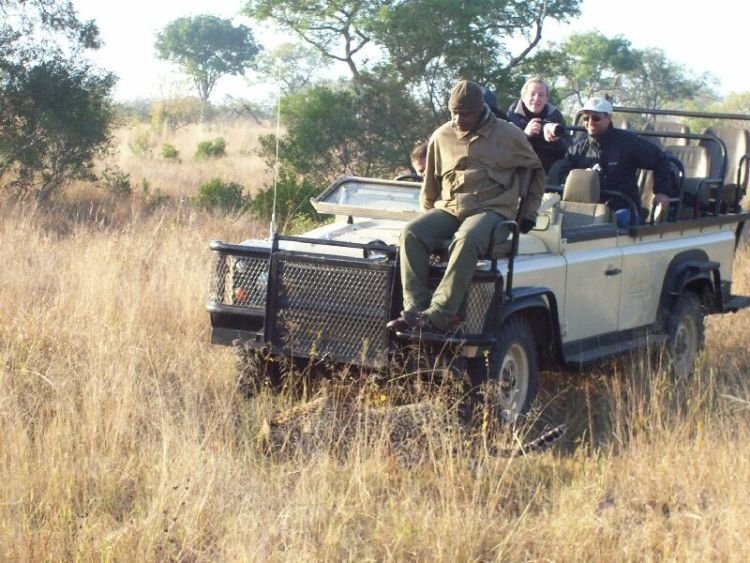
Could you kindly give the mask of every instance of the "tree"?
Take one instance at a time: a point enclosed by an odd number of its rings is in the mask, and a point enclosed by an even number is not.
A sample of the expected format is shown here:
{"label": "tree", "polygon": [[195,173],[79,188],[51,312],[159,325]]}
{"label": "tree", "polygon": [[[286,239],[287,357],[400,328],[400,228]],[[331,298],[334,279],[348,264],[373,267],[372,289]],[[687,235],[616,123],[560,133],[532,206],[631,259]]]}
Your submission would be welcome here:
{"label": "tree", "polygon": [[[304,0],[250,0],[243,11],[247,16],[263,21],[269,20],[294,33],[325,56],[346,63],[354,80],[378,76],[381,68],[396,73],[403,84],[432,105],[436,114],[443,111],[447,92],[458,77],[469,77],[477,81],[501,84],[511,72],[536,46],[541,39],[544,22],[550,18],[564,21],[579,13],[580,0],[539,0],[528,2],[518,2],[514,0],[473,0],[469,3],[452,0],[414,0],[399,2],[384,0],[338,0],[309,2]],[[527,42],[515,50],[509,46],[521,36]]]}
{"label": "tree", "polygon": [[173,62],[181,66],[184,72],[191,77],[197,90],[204,109],[204,118],[212,90],[220,78],[227,75],[242,75],[251,64],[260,49],[255,41],[251,29],[243,25],[234,26],[230,20],[208,15],[200,15],[192,18],[188,17],[178,18],[166,26],[157,36],[155,47],[159,58]]}
{"label": "tree", "polygon": [[371,41],[366,29],[368,19],[373,18],[381,2],[374,0],[250,0],[242,12],[246,15],[261,21],[269,20],[298,35],[305,42],[312,46],[324,56],[347,64],[354,78],[359,76],[360,70],[355,58]]}
{"label": "tree", "polygon": [[113,116],[111,93],[116,78],[111,74],[95,68],[85,60],[85,51],[99,47],[99,31],[92,21],[80,21],[70,2],[55,0],[0,0],[0,135],[0,187],[13,190],[20,198],[32,193],[40,201],[45,201],[73,178],[90,177],[94,157],[107,148]]}
{"label": "tree", "polygon": [[526,61],[523,67],[528,72],[544,76],[553,83],[561,100],[568,99],[579,108],[587,98],[597,95],[615,96],[623,90],[623,76],[638,69],[639,61],[628,40],[619,35],[611,39],[596,31],[582,34],[573,34],[565,41],[554,44],[548,49],[540,51]]}
{"label": "tree", "polygon": [[676,104],[699,97],[712,95],[710,87],[712,80],[708,74],[693,77],[686,71],[685,67],[669,60],[661,49],[648,49],[634,52],[639,65],[634,71],[626,74],[623,82],[623,92],[619,100],[620,104],[651,109],[664,108],[677,108]]}
{"label": "tree", "polygon": [[[377,88],[356,86],[354,82],[334,84],[318,84],[282,99],[281,113],[286,132],[279,143],[281,161],[284,168],[322,187],[339,175],[393,175],[397,166],[408,167],[409,155],[415,139],[422,137],[432,128],[423,110],[396,85],[384,79]],[[274,134],[261,137],[261,153],[270,168],[274,166],[276,141]]]}
{"label": "tree", "polygon": [[548,49],[540,50],[522,64],[522,68],[529,74],[538,74],[547,78],[551,83],[557,98],[571,113],[575,113],[587,98],[594,96],[607,96],[617,104],[651,108],[662,107],[668,103],[674,109],[680,104],[700,96],[710,96],[710,76],[691,77],[682,66],[668,60],[662,51],[657,49],[638,50],[633,48],[628,40],[620,35],[610,39],[597,31],[580,34],[573,34],[563,42],[554,44]]}
{"label": "tree", "polygon": [[316,74],[327,68],[331,63],[330,59],[326,59],[318,52],[310,49],[298,43],[287,43],[281,44],[272,50],[260,54],[257,59],[257,69],[259,73],[274,81],[279,81],[283,94],[290,94],[298,92],[311,84]]}
{"label": "tree", "polygon": [[109,95],[114,84],[114,77],[109,73],[98,74],[88,65],[56,59],[41,63],[18,75],[4,85],[2,96],[12,111],[10,120],[0,119],[0,151],[5,157],[0,166],[0,181],[11,172],[14,177],[7,183],[22,197],[32,192],[38,201],[44,202],[70,179],[92,178],[93,160],[107,148],[110,138],[109,130],[114,115]]}

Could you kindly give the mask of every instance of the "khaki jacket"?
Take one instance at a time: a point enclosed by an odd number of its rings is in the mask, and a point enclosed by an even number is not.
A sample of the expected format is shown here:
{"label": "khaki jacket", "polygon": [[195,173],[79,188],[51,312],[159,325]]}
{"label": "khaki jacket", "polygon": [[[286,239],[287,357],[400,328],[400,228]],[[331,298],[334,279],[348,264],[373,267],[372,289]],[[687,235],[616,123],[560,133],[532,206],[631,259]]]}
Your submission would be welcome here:
{"label": "khaki jacket", "polygon": [[488,120],[474,131],[462,132],[447,123],[438,128],[429,139],[425,173],[420,194],[420,203],[423,209],[441,208],[453,214],[461,220],[480,211],[492,210],[512,220],[517,218],[521,183],[529,181],[529,189],[520,218],[535,219],[544,192],[545,176],[541,163],[521,129],[490,114]]}

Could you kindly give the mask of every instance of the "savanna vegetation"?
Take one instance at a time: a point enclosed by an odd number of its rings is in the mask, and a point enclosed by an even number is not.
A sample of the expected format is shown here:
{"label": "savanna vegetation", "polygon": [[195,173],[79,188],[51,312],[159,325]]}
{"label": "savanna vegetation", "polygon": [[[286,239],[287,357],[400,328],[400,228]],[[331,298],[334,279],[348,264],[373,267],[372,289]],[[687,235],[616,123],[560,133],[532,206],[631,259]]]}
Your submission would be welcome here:
{"label": "savanna vegetation", "polygon": [[[273,185],[280,195],[279,222],[285,230],[303,228],[316,217],[302,203],[340,173],[391,175],[408,165],[409,148],[445,117],[445,93],[456,76],[469,76],[494,87],[505,107],[528,74],[541,72],[553,85],[553,96],[570,114],[587,95],[607,93],[622,103],[656,106],[663,102],[666,75],[676,107],[748,112],[748,94],[738,93],[721,100],[712,92],[710,76],[691,76],[657,51],[634,51],[626,39],[584,34],[544,50],[537,48],[546,18],[575,18],[578,1],[526,3],[486,0],[462,4],[433,0],[404,3],[345,2],[250,1],[245,14],[282,26],[301,41],[285,48],[258,52],[253,64],[271,74],[284,61],[282,128],[277,131],[270,108],[242,101],[207,108],[208,83],[199,97],[117,105],[110,100],[115,77],[86,63],[85,52],[100,44],[95,22],[80,22],[67,2],[0,0],[0,260],[0,366],[0,560],[266,561],[331,560],[744,560],[750,527],[748,439],[750,435],[750,357],[743,334],[750,326],[750,311],[707,319],[706,348],[693,379],[677,382],[637,357],[598,366],[584,373],[544,373],[540,398],[526,425],[503,429],[489,439],[508,445],[528,440],[547,425],[567,424],[567,435],[547,451],[523,457],[494,457],[481,447],[470,451],[455,432],[435,430],[417,447],[417,462],[406,463],[382,440],[359,434],[343,453],[335,441],[315,452],[267,456],[256,439],[270,414],[301,401],[292,392],[246,399],[236,384],[234,351],[208,345],[209,325],[203,306],[208,291],[209,239],[236,241],[268,234]],[[374,388],[366,377],[348,374],[358,401],[375,406],[398,401],[396,388]],[[750,294],[750,251],[742,241],[735,264],[734,292]],[[350,75],[333,81],[314,75],[329,60],[344,61]],[[510,48],[511,31],[528,38],[518,51]],[[33,43],[42,32],[50,41]]]}
{"label": "savanna vegetation", "polygon": [[[645,369],[638,359],[605,365],[582,374],[544,373],[542,394],[528,427],[504,431],[501,440],[533,438],[531,427],[567,423],[567,436],[547,452],[509,459],[464,452],[454,432],[434,432],[422,447],[420,464],[404,465],[383,442],[365,440],[338,457],[335,443],[310,456],[267,457],[255,440],[267,416],[300,400],[287,394],[246,399],[236,386],[233,350],[208,344],[208,317],[202,307],[208,291],[209,239],[239,240],[266,234],[268,226],[246,213],[205,210],[189,203],[197,183],[217,175],[241,181],[263,174],[262,162],[229,152],[225,162],[185,159],[181,162],[132,156],[129,132],[120,132],[117,165],[129,171],[132,190],[129,196],[76,186],[65,202],[43,207],[21,202],[3,207],[2,230],[0,424],[0,556],[6,560],[442,560],[743,560],[749,520],[746,489],[750,474],[746,445],[750,435],[750,360],[744,334],[750,327],[750,312],[708,319],[706,353],[694,378],[675,385],[663,372]],[[744,245],[737,257],[735,281],[737,292],[750,292],[750,254]],[[244,140],[249,151],[259,131],[247,126],[220,131],[230,148]],[[187,154],[203,136],[187,128],[166,140]],[[385,399],[364,385],[361,400],[378,405]],[[159,204],[145,196],[145,183],[164,197]]]}

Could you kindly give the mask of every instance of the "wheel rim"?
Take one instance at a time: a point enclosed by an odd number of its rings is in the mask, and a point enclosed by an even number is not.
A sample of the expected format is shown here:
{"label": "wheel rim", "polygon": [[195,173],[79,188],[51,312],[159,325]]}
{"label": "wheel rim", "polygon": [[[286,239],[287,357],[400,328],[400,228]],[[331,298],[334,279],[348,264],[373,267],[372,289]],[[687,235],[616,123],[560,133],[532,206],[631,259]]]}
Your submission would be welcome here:
{"label": "wheel rim", "polygon": [[697,330],[695,324],[691,318],[686,317],[681,320],[675,332],[672,354],[674,374],[677,377],[687,376],[691,373],[695,358],[697,347]]}
{"label": "wheel rim", "polygon": [[505,419],[512,419],[516,417],[522,412],[528,392],[529,378],[529,361],[526,351],[522,345],[514,343],[508,349],[502,361],[499,373],[499,379],[495,395],[500,415]]}

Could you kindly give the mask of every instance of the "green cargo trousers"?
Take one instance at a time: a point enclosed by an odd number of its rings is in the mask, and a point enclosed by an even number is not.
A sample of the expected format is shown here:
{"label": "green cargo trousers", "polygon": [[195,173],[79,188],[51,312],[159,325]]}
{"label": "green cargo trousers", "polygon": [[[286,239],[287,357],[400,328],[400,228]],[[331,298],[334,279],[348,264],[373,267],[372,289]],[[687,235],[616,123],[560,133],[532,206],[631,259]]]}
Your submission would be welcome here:
{"label": "green cargo trousers", "polygon": [[[473,276],[479,256],[486,253],[495,225],[506,218],[494,211],[485,211],[469,216],[462,221],[450,213],[441,209],[433,209],[406,224],[401,236],[400,259],[404,311],[426,311],[432,325],[440,329],[446,329],[457,314]],[[429,281],[430,255],[436,250],[442,248],[446,240],[450,240],[450,255],[444,275],[434,293],[430,292]],[[498,229],[495,243],[507,239],[510,229],[504,226]]]}

